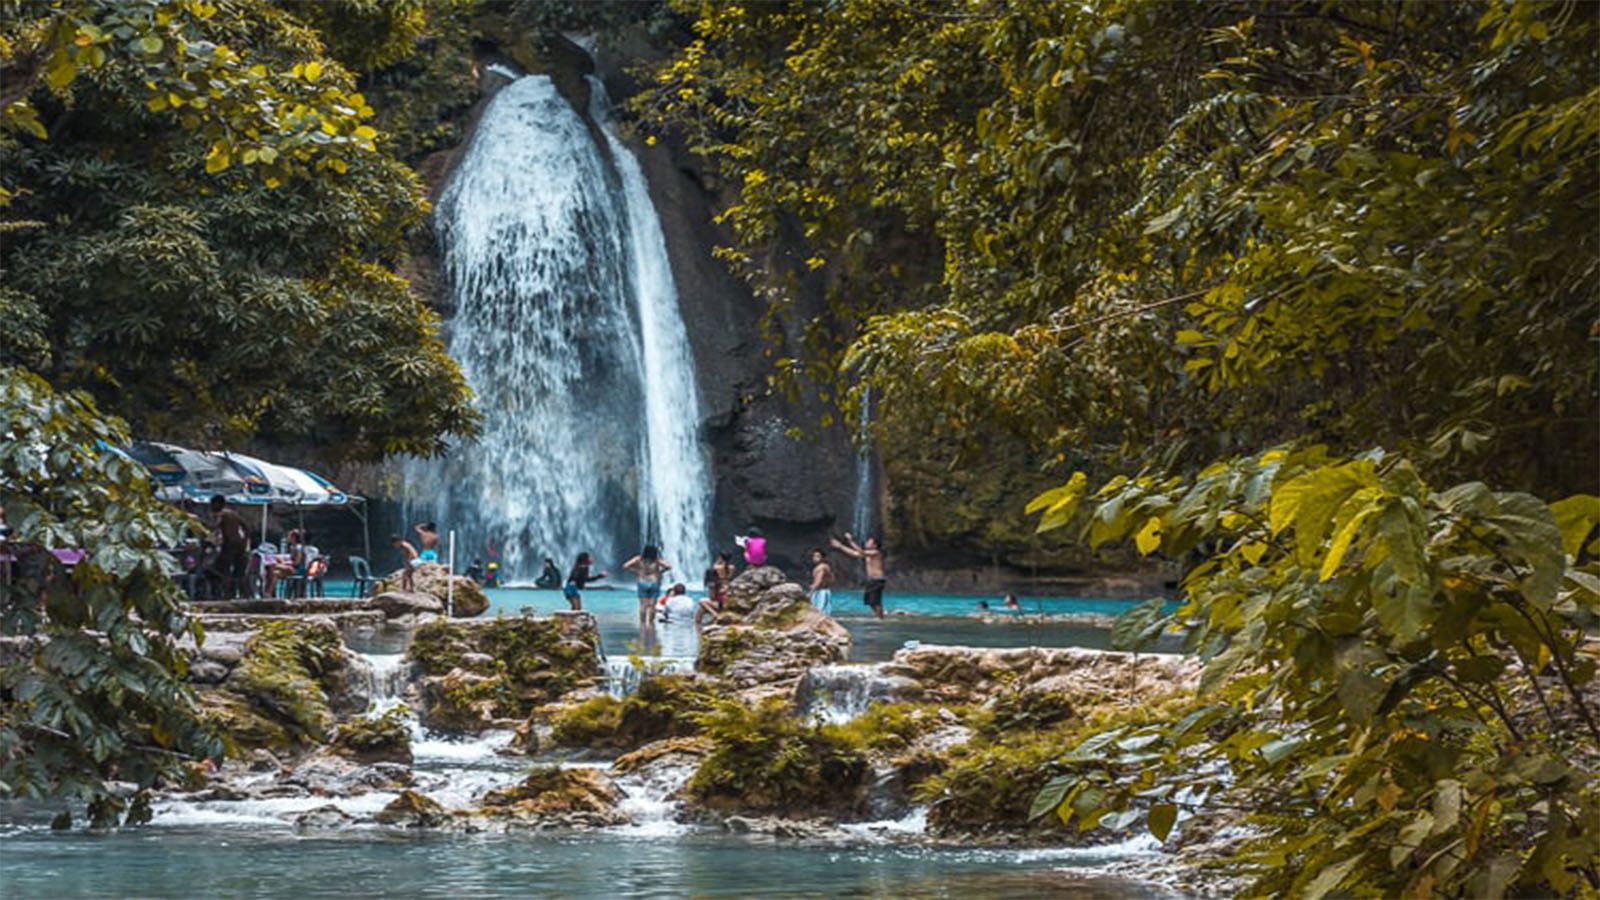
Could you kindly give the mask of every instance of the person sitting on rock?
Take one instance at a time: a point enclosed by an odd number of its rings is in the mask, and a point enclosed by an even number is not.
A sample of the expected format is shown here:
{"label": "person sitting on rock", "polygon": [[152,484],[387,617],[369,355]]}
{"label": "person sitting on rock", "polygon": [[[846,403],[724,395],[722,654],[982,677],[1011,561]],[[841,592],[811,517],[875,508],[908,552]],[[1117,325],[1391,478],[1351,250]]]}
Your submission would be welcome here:
{"label": "person sitting on rock", "polygon": [[542,572],[535,582],[535,586],[539,588],[551,589],[560,587],[562,582],[560,570],[552,558],[545,557]]}
{"label": "person sitting on rock", "polygon": [[402,552],[404,558],[401,576],[401,590],[408,592],[413,591],[414,579],[414,570],[422,562],[416,549],[399,535],[395,534],[390,537],[390,544]]}
{"label": "person sitting on rock", "polygon": [[474,559],[472,563],[467,569],[464,574],[473,581],[482,584],[484,580],[484,568],[482,559]]}
{"label": "person sitting on rock", "polygon": [[[703,576],[703,580],[708,596],[697,604],[693,619],[697,629],[702,627],[702,617],[706,623],[713,623],[726,604],[727,594],[727,580],[724,576],[723,563],[728,560],[728,553],[719,554],[718,562],[706,570]],[[731,569],[731,561],[727,565]]]}

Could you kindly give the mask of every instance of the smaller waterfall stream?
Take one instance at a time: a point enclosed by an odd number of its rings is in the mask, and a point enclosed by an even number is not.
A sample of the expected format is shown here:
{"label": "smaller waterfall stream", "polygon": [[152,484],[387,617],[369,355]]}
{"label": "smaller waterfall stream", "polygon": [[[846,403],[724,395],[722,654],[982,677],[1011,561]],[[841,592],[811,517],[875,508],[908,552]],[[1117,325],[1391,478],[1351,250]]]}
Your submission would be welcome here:
{"label": "smaller waterfall stream", "polygon": [[872,408],[872,394],[870,385],[862,388],[862,397],[857,436],[856,484],[852,512],[852,526],[854,535],[861,541],[873,534],[876,523],[877,499],[874,481],[873,448],[870,435]]}

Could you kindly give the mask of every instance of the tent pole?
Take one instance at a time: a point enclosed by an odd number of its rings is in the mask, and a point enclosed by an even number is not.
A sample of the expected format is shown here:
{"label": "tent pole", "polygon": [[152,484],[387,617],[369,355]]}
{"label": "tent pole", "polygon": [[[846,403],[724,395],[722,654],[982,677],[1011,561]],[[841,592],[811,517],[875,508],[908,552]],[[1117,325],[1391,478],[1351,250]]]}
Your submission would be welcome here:
{"label": "tent pole", "polygon": [[453,618],[453,584],[455,555],[456,533],[453,528],[449,533],[447,591],[447,618]]}

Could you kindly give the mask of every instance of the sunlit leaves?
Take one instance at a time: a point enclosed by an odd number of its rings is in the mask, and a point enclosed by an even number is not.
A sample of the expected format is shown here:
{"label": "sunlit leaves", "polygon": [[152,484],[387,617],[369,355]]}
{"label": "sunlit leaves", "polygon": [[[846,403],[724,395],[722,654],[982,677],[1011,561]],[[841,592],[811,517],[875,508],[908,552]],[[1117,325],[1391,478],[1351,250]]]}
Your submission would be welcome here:
{"label": "sunlit leaves", "polygon": [[[1342,460],[1314,447],[1219,462],[1190,478],[1122,477],[1098,491],[1075,519],[1085,539],[1129,542],[1152,550],[1151,526],[1157,522],[1163,552],[1172,538],[1214,548],[1187,570],[1176,609],[1152,600],[1120,618],[1112,634],[1120,647],[1140,647],[1165,631],[1179,631],[1206,663],[1199,691],[1230,709],[1229,727],[1196,731],[1200,710],[1168,724],[1099,732],[1058,759],[1075,774],[1057,776],[1034,810],[1053,798],[1059,815],[1082,822],[1123,821],[1143,808],[1157,837],[1173,826],[1154,789],[1212,791],[1245,809],[1257,833],[1229,864],[1257,879],[1251,892],[1285,894],[1343,888],[1386,895],[1490,892],[1559,893],[1593,876],[1600,836],[1591,825],[1600,814],[1592,763],[1600,744],[1593,698],[1595,664],[1582,646],[1590,613],[1576,599],[1600,586],[1600,562],[1563,554],[1563,543],[1585,540],[1593,526],[1591,496],[1580,495],[1549,506],[1531,496],[1470,482],[1434,492],[1405,460],[1391,455]],[[1141,765],[1122,764],[1098,748],[1133,740],[1152,753]]]}

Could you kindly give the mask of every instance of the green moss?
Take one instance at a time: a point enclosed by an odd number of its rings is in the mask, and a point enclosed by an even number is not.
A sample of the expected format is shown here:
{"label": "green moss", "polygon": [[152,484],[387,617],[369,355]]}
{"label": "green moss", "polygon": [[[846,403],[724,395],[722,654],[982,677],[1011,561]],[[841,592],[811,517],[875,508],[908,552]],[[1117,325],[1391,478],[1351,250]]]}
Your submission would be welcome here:
{"label": "green moss", "polygon": [[999,694],[983,716],[972,720],[972,726],[981,733],[992,736],[1008,730],[1045,728],[1071,719],[1075,714],[1074,706],[1065,694],[1058,692],[1036,692],[1011,690]]}
{"label": "green moss", "polygon": [[686,796],[702,807],[727,811],[791,814],[846,814],[860,809],[865,799],[865,782],[870,769],[860,748],[839,730],[813,726],[794,716],[782,699],[769,698],[751,707],[734,701],[718,702],[710,712],[697,716],[702,732],[714,747],[686,785]]}
{"label": "green moss", "polygon": [[552,720],[552,738],[556,745],[574,747],[588,747],[596,749],[623,748],[617,739],[622,716],[623,702],[609,695],[596,697],[574,706],[565,708],[556,714]]}
{"label": "green moss", "polygon": [[599,773],[591,769],[577,769],[546,766],[533,768],[524,780],[517,785],[488,792],[481,802],[486,811],[509,808],[523,815],[542,815],[580,812],[601,813],[611,810],[619,797]]}
{"label": "green moss", "polygon": [[711,710],[715,697],[710,689],[691,677],[679,675],[649,676],[641,683],[637,692],[621,700],[608,696],[597,697],[558,712],[552,721],[553,739],[557,745],[604,750],[630,750],[660,739],[689,736],[698,733],[697,716]]}
{"label": "green moss", "polygon": [[845,744],[862,749],[882,753],[897,753],[907,750],[917,738],[946,724],[939,714],[940,706],[903,703],[878,703],[870,706],[866,712],[844,724],[824,726],[824,730]]}
{"label": "green moss", "polygon": [[246,643],[241,661],[228,680],[226,688],[246,699],[256,709],[282,726],[293,741],[323,740],[333,720],[328,706],[327,678],[343,664],[342,642],[336,628],[326,623],[303,620],[266,621]]}
{"label": "green moss", "polygon": [[335,735],[331,750],[341,755],[368,762],[387,761],[410,763],[412,759],[410,731],[407,722],[410,712],[405,706],[398,706],[375,718],[357,718],[342,724]]}
{"label": "green moss", "polygon": [[286,749],[295,742],[283,725],[255,709],[246,698],[230,691],[218,689],[202,691],[200,695],[202,718],[214,726],[223,738],[225,755],[236,758],[244,756],[247,750],[262,748],[272,750]]}
{"label": "green moss", "polygon": [[[416,631],[408,654],[425,676],[442,677],[461,667],[489,677],[485,680],[464,680],[444,686],[430,698],[451,708],[429,710],[429,718],[438,721],[466,717],[467,722],[481,719],[481,715],[469,712],[484,701],[492,701],[492,718],[524,718],[536,707],[559,697],[585,681],[599,676],[595,632],[568,633],[566,624],[556,619],[516,616],[469,624],[442,620],[427,623]],[[493,666],[468,665],[468,653],[491,657]]]}

